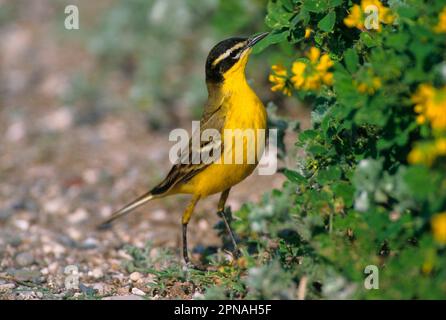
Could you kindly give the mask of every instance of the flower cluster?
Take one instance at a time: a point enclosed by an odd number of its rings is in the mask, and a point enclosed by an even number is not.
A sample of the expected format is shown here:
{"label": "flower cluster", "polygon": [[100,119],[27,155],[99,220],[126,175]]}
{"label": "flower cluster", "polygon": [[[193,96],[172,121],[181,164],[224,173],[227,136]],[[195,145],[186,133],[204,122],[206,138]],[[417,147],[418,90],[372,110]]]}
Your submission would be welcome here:
{"label": "flower cluster", "polygon": [[442,10],[439,15],[439,20],[437,25],[435,26],[434,31],[438,33],[446,33],[446,5]]}
{"label": "flower cluster", "polygon": [[[389,8],[384,6],[379,0],[362,0],[360,5],[354,4],[350,9],[349,15],[344,19],[344,23],[347,27],[352,28],[357,28],[361,30],[370,29],[377,29],[379,32],[381,29],[381,24],[391,24],[396,19]],[[375,19],[373,15],[375,11],[377,15]]]}
{"label": "flower cluster", "polygon": [[442,212],[433,216],[431,220],[431,225],[434,238],[436,241],[442,244],[446,244],[446,212]]}
{"label": "flower cluster", "polygon": [[293,76],[291,80],[296,89],[313,90],[318,90],[322,84],[328,85],[332,85],[333,81],[333,73],[327,71],[333,66],[333,62],[327,53],[322,55],[320,51],[317,47],[312,47],[307,55],[309,61],[298,61],[294,62],[292,68]]}
{"label": "flower cluster", "polygon": [[417,144],[415,148],[409,153],[408,160],[409,162],[414,164],[419,163],[430,165],[440,156],[446,156],[446,138],[444,135],[446,131],[446,87],[439,89],[437,89],[430,85],[422,84],[419,87],[416,93],[412,96],[412,100],[415,105],[414,109],[417,114],[417,123],[422,124],[429,123],[433,130],[435,140]]}
{"label": "flower cluster", "polygon": [[271,90],[274,91],[280,91],[289,96],[291,95],[291,87],[308,91],[314,91],[319,89],[324,84],[330,86],[333,84],[333,73],[328,71],[334,64],[328,54],[322,54],[318,48],[312,46],[307,55],[307,59],[298,60],[294,62],[291,69],[292,73],[291,78],[288,78],[288,71],[281,65],[273,65],[272,68],[273,73],[269,77],[270,82],[274,84]]}
{"label": "flower cluster", "polygon": [[429,122],[434,130],[442,130],[446,129],[446,87],[439,89],[434,88],[430,85],[422,84],[424,85],[420,85],[415,95],[412,96],[412,100],[415,105],[414,111],[418,114],[417,118],[417,122],[421,124]]}
{"label": "flower cluster", "polygon": [[428,166],[431,166],[437,158],[442,156],[446,156],[446,138],[437,138],[432,141],[421,143],[416,144],[415,148],[411,150],[408,156],[408,162],[412,164],[424,164]]}
{"label": "flower cluster", "polygon": [[269,81],[273,83],[274,84],[271,88],[272,92],[281,91],[286,95],[291,97],[291,91],[288,78],[288,73],[286,69],[283,65],[273,65],[272,68],[273,73],[269,75]]}

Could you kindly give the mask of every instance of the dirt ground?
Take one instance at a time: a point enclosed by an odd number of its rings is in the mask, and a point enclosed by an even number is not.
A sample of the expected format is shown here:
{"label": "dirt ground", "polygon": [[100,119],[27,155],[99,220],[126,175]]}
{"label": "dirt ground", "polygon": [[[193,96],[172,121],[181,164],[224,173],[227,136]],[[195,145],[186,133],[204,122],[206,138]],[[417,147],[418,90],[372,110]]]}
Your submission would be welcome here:
{"label": "dirt ground", "polygon": [[[160,181],[169,168],[168,154],[171,143],[167,140],[168,132],[153,132],[147,129],[144,112],[135,108],[102,112],[94,121],[87,121],[90,109],[62,104],[60,98],[68,88],[70,74],[77,69],[92,70],[95,61],[79,48],[56,44],[44,35],[49,31],[29,19],[25,22],[6,24],[1,27],[0,114],[0,299],[61,299],[67,297],[65,268],[73,264],[78,269],[81,288],[76,291],[80,296],[86,288],[93,288],[102,296],[125,296],[136,293],[142,295],[136,288],[144,291],[147,275],[132,280],[122,265],[122,261],[130,258],[124,249],[125,244],[142,248],[150,240],[154,249],[180,247],[180,217],[188,197],[176,196],[152,202],[116,223],[111,231],[97,232],[94,227],[115,210]],[[215,211],[218,195],[200,202],[190,224],[190,249],[196,245],[221,245],[212,226],[218,221]],[[260,176],[255,173],[232,190],[228,203],[234,211],[247,201],[257,201],[263,193],[281,185],[283,179],[282,175]],[[184,119],[186,129],[190,128],[190,119]]]}

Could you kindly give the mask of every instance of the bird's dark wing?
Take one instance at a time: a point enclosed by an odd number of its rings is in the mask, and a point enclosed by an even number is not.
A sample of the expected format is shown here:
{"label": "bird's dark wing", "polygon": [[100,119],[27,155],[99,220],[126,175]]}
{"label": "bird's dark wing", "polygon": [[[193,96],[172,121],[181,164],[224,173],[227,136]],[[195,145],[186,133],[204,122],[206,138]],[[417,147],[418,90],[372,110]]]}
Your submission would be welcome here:
{"label": "bird's dark wing", "polygon": [[[194,163],[193,158],[206,152],[207,154],[211,150],[220,150],[220,156],[223,149],[222,133],[225,121],[225,113],[224,97],[219,98],[209,98],[208,102],[206,105],[200,124],[200,130],[196,130],[192,135],[187,149],[180,154],[177,161],[173,166],[163,181],[150,191],[152,195],[160,195],[166,193],[178,184],[186,182],[210,165],[212,163],[206,163],[201,160],[197,163]],[[207,129],[214,129],[220,133],[220,138],[207,141],[200,141],[201,133]],[[200,142],[199,150],[193,148],[192,143],[193,138]]]}

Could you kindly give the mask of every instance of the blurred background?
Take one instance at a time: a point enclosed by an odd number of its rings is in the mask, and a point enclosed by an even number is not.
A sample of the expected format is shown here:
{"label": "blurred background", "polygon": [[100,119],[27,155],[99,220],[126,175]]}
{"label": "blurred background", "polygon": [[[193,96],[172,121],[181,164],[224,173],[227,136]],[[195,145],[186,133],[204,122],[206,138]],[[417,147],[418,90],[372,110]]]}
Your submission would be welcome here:
{"label": "blurred background", "polygon": [[[136,0],[124,1],[0,0],[0,276],[12,275],[31,281],[43,281],[54,291],[63,288],[63,268],[72,262],[80,266],[82,275],[93,282],[101,278],[105,272],[115,272],[118,280],[120,267],[117,261],[124,256],[123,244],[142,246],[151,240],[155,247],[177,247],[180,243],[180,217],[188,197],[173,197],[151,203],[116,224],[112,231],[97,233],[93,228],[96,223],[161,180],[169,168],[168,153],[172,143],[168,141],[168,134],[173,128],[182,127],[190,131],[191,121],[199,119],[207,94],[204,81],[204,63],[209,50],[219,41],[229,37],[267,31],[264,22],[267,0]],[[301,128],[309,128],[309,111],[278,94],[272,94],[268,78],[271,64],[279,62],[274,52],[287,49],[273,46],[251,58],[247,71],[249,80],[265,104],[275,105],[278,116],[299,120]],[[220,241],[212,227],[218,220],[215,211],[218,195],[200,203],[190,225],[191,245],[219,246]],[[228,203],[234,211],[247,201],[258,201],[264,192],[281,185],[283,179],[279,173],[272,177],[254,175],[233,189]],[[80,30],[64,29],[65,7],[73,4],[79,7]]]}

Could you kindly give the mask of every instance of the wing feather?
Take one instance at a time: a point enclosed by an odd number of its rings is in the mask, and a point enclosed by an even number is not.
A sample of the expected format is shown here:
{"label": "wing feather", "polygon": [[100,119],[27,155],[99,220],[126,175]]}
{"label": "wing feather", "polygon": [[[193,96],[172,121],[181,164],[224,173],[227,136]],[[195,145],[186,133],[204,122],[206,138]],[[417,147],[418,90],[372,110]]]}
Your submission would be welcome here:
{"label": "wing feather", "polygon": [[[221,138],[225,122],[224,97],[210,97],[207,103],[201,120],[200,121],[200,130],[196,130],[192,135],[187,148],[181,152],[176,163],[173,166],[163,181],[150,191],[155,195],[166,193],[179,183],[183,183],[188,181],[211,164],[201,161],[195,164],[192,160],[194,156],[201,154],[212,149],[216,150],[220,147],[220,156],[223,149],[223,142]],[[220,139],[212,139],[209,141],[200,141],[201,133],[207,129],[216,129],[220,134]],[[198,139],[200,142],[199,150],[194,150],[192,146],[192,139]]]}

